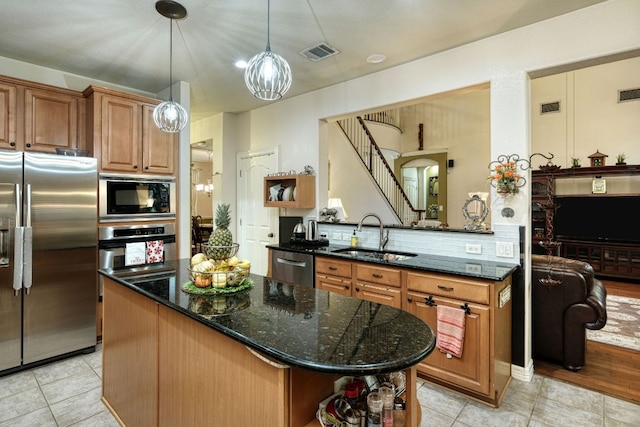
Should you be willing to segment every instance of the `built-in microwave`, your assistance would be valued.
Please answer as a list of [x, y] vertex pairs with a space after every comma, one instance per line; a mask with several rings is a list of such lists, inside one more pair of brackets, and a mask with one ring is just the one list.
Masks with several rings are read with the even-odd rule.
[[100, 173], [99, 178], [99, 222], [141, 221], [176, 219], [176, 184], [175, 177], [150, 175], [116, 174]]

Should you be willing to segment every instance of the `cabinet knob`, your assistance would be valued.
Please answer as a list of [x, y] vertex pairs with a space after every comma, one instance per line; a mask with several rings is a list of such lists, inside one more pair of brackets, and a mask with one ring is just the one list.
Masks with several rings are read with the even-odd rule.
[[349, 286], [347, 285], [344, 286], [346, 290], [349, 290]]
[[355, 288], [356, 292], [360, 292], [360, 288], [358, 287]]
[[16, 145], [16, 143], [14, 142], [10, 142], [10, 146], [15, 147]]
[[138, 167], [139, 166], [135, 165], [134, 164], [133, 169], [137, 169]]
[[26, 145], [27, 148], [30, 148], [31, 146], [30, 142], [29, 144], [28, 142]]
[[274, 236], [274, 234], [272, 233], [268, 233], [268, 235], [266, 235], [270, 238], [273, 238]]
[[412, 303], [413, 299], [410, 297], [408, 297], [407, 300], [409, 303]]
[[148, 170], [150, 168], [147, 166], [145, 166], [145, 170]]

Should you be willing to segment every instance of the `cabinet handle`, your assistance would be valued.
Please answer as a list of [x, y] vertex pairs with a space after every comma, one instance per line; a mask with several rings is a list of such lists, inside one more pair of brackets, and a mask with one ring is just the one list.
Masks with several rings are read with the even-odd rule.
[[375, 273], [373, 274], [372, 274], [374, 278], [382, 278], [383, 276], [383, 275]]
[[437, 288], [446, 291], [453, 291], [454, 289], [453, 287], [449, 287], [441, 285], [438, 285]]
[[10, 146], [15, 147], [16, 145], [16, 143], [14, 142], [10, 142]]
[[337, 269], [337, 267], [331, 266], [329, 266], [328, 269], [332, 271], [338, 270]]

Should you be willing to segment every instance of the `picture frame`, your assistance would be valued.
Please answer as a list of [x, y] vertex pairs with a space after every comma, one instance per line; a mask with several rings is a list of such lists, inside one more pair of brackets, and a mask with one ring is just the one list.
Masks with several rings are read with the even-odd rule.
[[592, 181], [592, 193], [595, 194], [605, 194], [606, 192], [606, 180], [602, 178], [594, 178]]

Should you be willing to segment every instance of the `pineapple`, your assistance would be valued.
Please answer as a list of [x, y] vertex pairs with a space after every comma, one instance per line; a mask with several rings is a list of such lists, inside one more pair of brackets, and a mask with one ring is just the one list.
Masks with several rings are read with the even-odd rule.
[[208, 241], [207, 256], [212, 259], [217, 260], [224, 260], [229, 258], [231, 254], [231, 246], [233, 243], [233, 239], [232, 234], [228, 228], [230, 221], [230, 204], [221, 204], [217, 206], [215, 220], [216, 228], [210, 236]]

